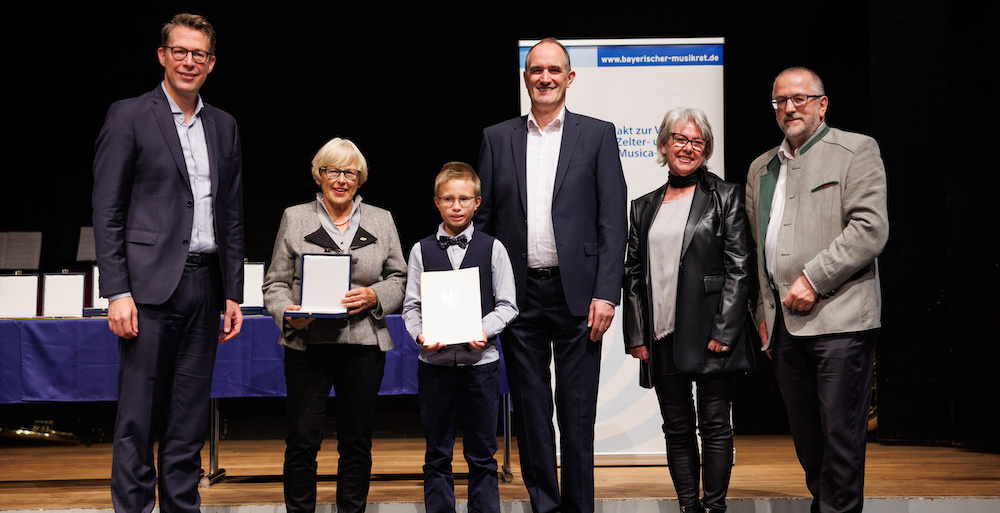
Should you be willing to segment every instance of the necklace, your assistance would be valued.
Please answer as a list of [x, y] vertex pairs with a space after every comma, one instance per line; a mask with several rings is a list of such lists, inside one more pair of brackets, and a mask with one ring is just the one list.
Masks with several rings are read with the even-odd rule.
[[338, 223], [335, 219], [332, 214], [333, 209], [328, 206], [329, 205], [324, 205], [327, 210], [331, 220], [336, 227], [342, 227], [348, 224], [350, 220], [351, 216], [353, 212], [353, 198], [347, 210], [347, 216], [343, 221]]

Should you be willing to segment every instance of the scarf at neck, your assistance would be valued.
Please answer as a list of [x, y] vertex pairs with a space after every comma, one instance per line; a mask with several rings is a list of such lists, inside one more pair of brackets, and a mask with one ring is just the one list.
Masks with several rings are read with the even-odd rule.
[[702, 177], [707, 170], [704, 166], [689, 175], [685, 176], [676, 175], [672, 173], [668, 173], [668, 186], [678, 189], [688, 187], [697, 183]]

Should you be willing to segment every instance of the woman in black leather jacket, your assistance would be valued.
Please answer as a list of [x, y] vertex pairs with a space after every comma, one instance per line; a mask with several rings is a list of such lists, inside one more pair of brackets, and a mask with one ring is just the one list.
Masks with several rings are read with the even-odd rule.
[[[707, 171], [705, 163], [712, 154], [714, 138], [704, 112], [696, 109], [673, 109], [665, 115], [656, 141], [661, 165], [669, 167], [668, 183], [632, 202], [624, 285], [624, 338], [627, 351], [648, 365], [664, 422], [668, 465], [682, 512], [723, 512], [733, 458], [733, 440], [730, 416], [734, 372], [753, 368], [753, 356], [744, 330], [750, 277], [747, 224], [742, 186], [724, 181]], [[703, 496], [699, 502], [699, 454], [696, 435], [696, 422], [702, 440]], [[697, 420], [692, 393], [692, 382], [697, 384]]]

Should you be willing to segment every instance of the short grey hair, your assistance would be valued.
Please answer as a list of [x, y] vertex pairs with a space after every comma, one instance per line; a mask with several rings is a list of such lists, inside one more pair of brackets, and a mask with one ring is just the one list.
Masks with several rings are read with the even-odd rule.
[[360, 173], [357, 179], [358, 188], [364, 184], [368, 176], [368, 168], [366, 159], [355, 144], [351, 140], [335, 137], [329, 141], [317, 152], [312, 161], [312, 176], [317, 183], [321, 183], [326, 178], [321, 174], [320, 167], [333, 167], [339, 169], [344, 169], [355, 166]]
[[822, 80], [816, 72], [809, 68], [800, 66], [795, 66], [784, 69], [776, 76], [772, 84], [772, 94], [773, 96], [775, 86], [778, 79], [786, 74], [797, 73], [804, 73], [811, 76], [811, 85], [813, 89], [813, 94], [826, 95], [825, 91], [825, 87]]
[[657, 161], [661, 166], [667, 166], [667, 157], [659, 150], [666, 142], [671, 132], [675, 126], [689, 121], [695, 124], [705, 142], [705, 148], [702, 153], [705, 161], [710, 158], [714, 150], [714, 136], [706, 115], [702, 110], [694, 108], [673, 108], [666, 113], [663, 119], [656, 139]]

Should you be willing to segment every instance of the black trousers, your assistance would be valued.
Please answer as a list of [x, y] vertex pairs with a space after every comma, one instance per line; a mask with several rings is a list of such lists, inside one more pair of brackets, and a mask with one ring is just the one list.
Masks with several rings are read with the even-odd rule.
[[[723, 373], [696, 375], [680, 373], [673, 360], [673, 335], [653, 342], [652, 377], [664, 423], [663, 428], [666, 441], [668, 467], [681, 508], [699, 508], [699, 466], [701, 470], [704, 493], [700, 506], [716, 511], [726, 511], [725, 503], [733, 460], [733, 434], [730, 420], [733, 382], [731, 374]], [[697, 416], [692, 391], [692, 382], [697, 385]], [[702, 441], [702, 453], [699, 459], [696, 425]]]
[[463, 426], [463, 453], [469, 468], [468, 489], [468, 513], [500, 513], [497, 463], [494, 456], [498, 447], [496, 434], [500, 400], [499, 361], [477, 366], [448, 366], [434, 365], [419, 361], [418, 365], [419, 405], [421, 423], [426, 443], [425, 462], [423, 467], [425, 508], [426, 513], [455, 513], [456, 505], [452, 467], [456, 418], [461, 417]]
[[807, 485], [813, 498], [811, 509], [812, 513], [862, 512], [865, 453], [865, 440], [871, 395], [875, 331], [807, 337], [794, 337], [787, 332], [780, 306], [772, 333], [772, 363], [779, 388], [784, 399], [797, 456], [805, 472]]
[[[158, 305], [137, 304], [139, 336], [132, 339], [119, 339], [118, 409], [115, 427], [111, 483], [113, 505], [117, 512], [152, 512], [158, 487], [161, 511], [165, 513], [200, 511], [198, 484], [201, 461], [200, 455], [208, 428], [211, 382], [220, 326], [220, 311], [224, 303], [218, 262], [200, 267], [185, 267], [177, 289], [165, 303]], [[158, 453], [159, 477], [154, 469], [153, 444], [158, 435], [159, 439]]]
[[[520, 314], [509, 327], [509, 336], [503, 339], [503, 347], [515, 410], [519, 415], [515, 416], [521, 471], [534, 513], [592, 513], [594, 509], [594, 435], [601, 350], [601, 342], [590, 342], [586, 316], [578, 317], [569, 313], [559, 276], [547, 279], [527, 278], [525, 305], [520, 305]], [[562, 487], [557, 477], [550, 364], [554, 355], [556, 386], [555, 394], [556, 414], [560, 430]]]
[[372, 462], [371, 454], [373, 425], [377, 397], [384, 371], [385, 354], [376, 346], [324, 344], [308, 346], [304, 352], [285, 347], [284, 367], [287, 393], [288, 429], [283, 476], [286, 511], [291, 512], [314, 512], [316, 507], [317, 464], [316, 457], [323, 441], [323, 428], [329, 394], [332, 386], [336, 394], [338, 409], [337, 425], [338, 461], [336, 496], [337, 511], [343, 513], [365, 512]]

